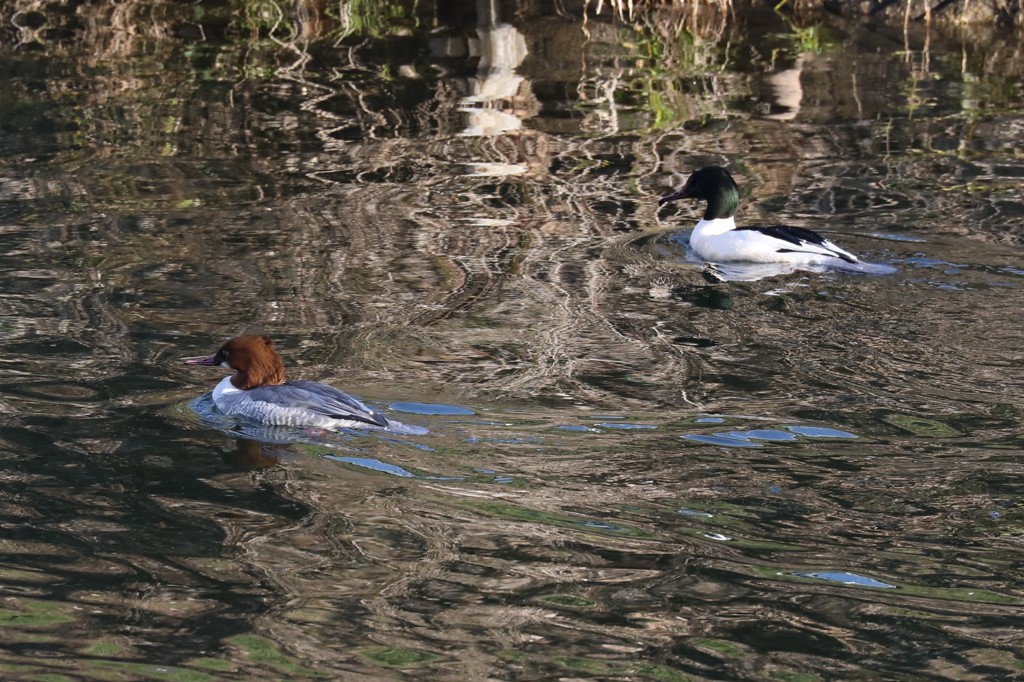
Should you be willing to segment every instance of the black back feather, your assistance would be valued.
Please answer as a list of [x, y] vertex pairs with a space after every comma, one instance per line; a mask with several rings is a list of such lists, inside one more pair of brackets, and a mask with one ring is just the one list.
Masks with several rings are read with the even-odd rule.
[[[824, 237], [808, 229], [792, 226], [772, 225], [770, 226], [748, 226], [735, 228], [736, 231], [748, 230], [757, 231], [767, 236], [799, 246], [808, 245], [814, 245], [831, 253], [836, 257], [851, 263], [857, 262], [841, 251], [834, 250]], [[800, 249], [778, 249], [778, 253], [805, 252]]]

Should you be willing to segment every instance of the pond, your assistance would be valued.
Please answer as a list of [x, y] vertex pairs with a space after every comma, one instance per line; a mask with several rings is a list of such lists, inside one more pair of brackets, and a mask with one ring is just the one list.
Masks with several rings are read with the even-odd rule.
[[[758, 6], [626, 14], [572, 2], [139, 2], [16, 2], [0, 11], [0, 265], [3, 275], [0, 321], [2, 678], [13, 680], [589, 679], [642, 680], [1009, 679], [1022, 674], [1024, 431], [1024, 97], [1020, 33], [981, 27], [905, 26]], [[291, 377], [330, 382], [426, 434], [269, 429], [218, 414], [208, 395], [225, 370], [181, 365], [243, 332], [273, 336]], [[868, 275], [828, 269], [717, 279], [685, 247], [701, 206], [656, 201], [708, 164], [727, 166], [742, 188], [738, 223], [769, 221], [815, 229], [888, 273]]]

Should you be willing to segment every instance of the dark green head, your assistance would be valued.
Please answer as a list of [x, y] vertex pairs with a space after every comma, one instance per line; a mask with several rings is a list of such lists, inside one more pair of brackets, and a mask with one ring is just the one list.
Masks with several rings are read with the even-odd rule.
[[734, 215], [739, 202], [739, 188], [727, 170], [718, 166], [709, 166], [700, 169], [691, 174], [684, 186], [676, 192], [660, 198], [659, 205], [685, 198], [703, 199], [707, 201], [707, 208], [703, 217], [706, 221], [718, 218], [728, 218]]

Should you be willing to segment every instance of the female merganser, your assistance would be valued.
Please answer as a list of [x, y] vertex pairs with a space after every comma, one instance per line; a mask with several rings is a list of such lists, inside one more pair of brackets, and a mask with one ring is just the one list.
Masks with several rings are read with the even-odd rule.
[[707, 207], [702, 220], [697, 223], [690, 236], [691, 249], [702, 259], [712, 262], [740, 261], [766, 263], [774, 262], [801, 265], [833, 264], [839, 260], [849, 263], [858, 263], [858, 258], [814, 232], [803, 228], [781, 225], [736, 227], [733, 216], [739, 203], [739, 188], [727, 170], [718, 166], [708, 166], [695, 171], [680, 190], [659, 199], [659, 206], [683, 198], [705, 199]]
[[214, 389], [212, 395], [215, 406], [225, 414], [244, 417], [267, 425], [329, 429], [351, 428], [402, 431], [409, 428], [395, 421], [390, 421], [358, 400], [331, 386], [311, 381], [286, 381], [282, 359], [268, 336], [244, 335], [229, 339], [213, 356], [184, 359], [184, 365], [219, 366], [236, 371], [233, 375], [225, 377]]

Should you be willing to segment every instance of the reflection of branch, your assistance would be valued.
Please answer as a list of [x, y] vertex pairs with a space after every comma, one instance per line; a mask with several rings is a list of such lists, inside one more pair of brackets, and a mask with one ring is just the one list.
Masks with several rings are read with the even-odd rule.
[[[302, 70], [312, 60], [308, 52], [308, 40], [300, 40], [297, 31], [292, 31], [290, 37], [286, 40], [279, 39], [275, 34], [278, 28], [284, 20], [284, 13], [274, 0], [267, 0], [271, 6], [277, 10], [277, 17], [268, 32], [269, 39], [278, 45], [295, 53], [297, 57], [293, 63], [280, 69], [281, 76], [309, 84], [301, 75]], [[304, 11], [305, 3], [299, 2], [296, 7], [299, 22], [303, 22], [305, 18], [307, 22], [310, 14]]]
[[[672, 35], [677, 35], [684, 31], [703, 38], [714, 39], [720, 37], [726, 28], [728, 18], [734, 14], [732, 0], [688, 0], [689, 12], [684, 12], [687, 2], [668, 0], [609, 0], [608, 4], [614, 16], [638, 30], [644, 27], [666, 22], [664, 17], [675, 17], [666, 21], [674, 25]], [[595, 15], [600, 15], [604, 7], [604, 0], [597, 0]], [[590, 6], [591, 0], [584, 0], [584, 25]]]

